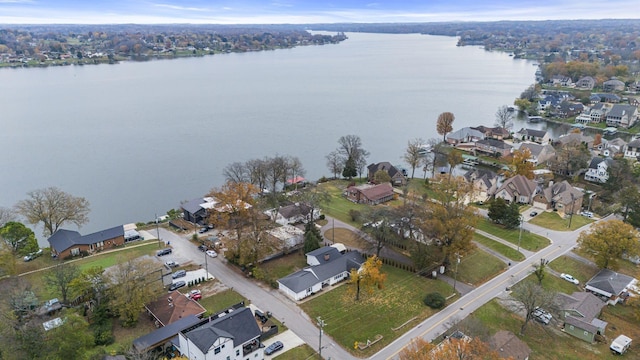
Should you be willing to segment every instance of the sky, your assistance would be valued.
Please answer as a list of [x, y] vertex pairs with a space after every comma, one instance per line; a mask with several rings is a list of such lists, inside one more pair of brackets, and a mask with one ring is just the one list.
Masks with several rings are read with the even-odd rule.
[[125, 23], [148, 24], [184, 23], [199, 24], [286, 24], [339, 23], [423, 22], [522, 20], [595, 19], [619, 19], [640, 18], [640, 3], [636, 0], [612, 0], [604, 1], [582, 0], [374, 0], [367, 1], [353, 0], [201, 0], [0, 0], [0, 24], [118, 24]]

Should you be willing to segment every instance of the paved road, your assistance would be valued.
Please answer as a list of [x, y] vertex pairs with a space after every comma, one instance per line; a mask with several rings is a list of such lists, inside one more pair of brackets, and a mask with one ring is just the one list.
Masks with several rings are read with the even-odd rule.
[[[552, 242], [550, 246], [536, 253], [529, 254], [526, 260], [512, 266], [505, 272], [475, 289], [467, 289], [461, 298], [443, 310], [419, 324], [376, 354], [370, 357], [371, 360], [396, 359], [399, 351], [413, 339], [419, 336], [431, 341], [443, 333], [456, 321], [461, 320], [486, 303], [499, 295], [504, 295], [505, 289], [513, 285], [528, 275], [533, 270], [532, 265], [539, 263], [541, 258], [552, 260], [570, 251], [576, 244], [576, 240], [582, 230], [589, 226], [570, 232], [553, 231], [526, 222], [522, 227], [531, 232], [550, 238]], [[209, 272], [224, 284], [238, 292], [260, 308], [270, 312], [306, 343], [316, 349], [318, 342], [319, 332], [314, 319], [310, 319], [295, 303], [274, 289], [263, 287], [247, 279], [233, 267], [227, 265], [222, 255], [215, 259], [209, 259], [205, 266], [205, 255], [187, 240], [188, 235], [180, 236], [165, 229], [160, 229], [160, 238], [166, 242], [169, 240], [179, 258], [189, 259], [195, 263], [208, 267]], [[335, 343], [328, 335], [323, 334], [323, 357], [327, 359], [342, 360], [357, 359]], [[335, 227], [354, 228], [336, 220]]]

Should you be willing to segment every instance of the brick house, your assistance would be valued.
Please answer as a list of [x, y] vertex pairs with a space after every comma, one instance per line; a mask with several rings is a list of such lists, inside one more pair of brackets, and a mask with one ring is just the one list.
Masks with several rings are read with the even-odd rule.
[[504, 199], [508, 203], [517, 202], [515, 203], [529, 204], [532, 202], [533, 198], [537, 191], [537, 184], [532, 180], [527, 179], [525, 176], [517, 175], [506, 180], [496, 192], [495, 197]]
[[92, 253], [113, 248], [117, 246], [122, 246], [125, 242], [124, 227], [122, 225], [90, 234], [82, 236], [76, 231], [61, 229], [57, 230], [52, 236], [47, 239], [50, 245], [52, 254], [63, 259], [69, 256], [76, 256], [82, 253]]
[[567, 214], [575, 213], [579, 212], [582, 207], [583, 198], [584, 196], [583, 192], [575, 188], [565, 180], [557, 183], [550, 182], [547, 188], [543, 189], [540, 193], [534, 196], [533, 202], [533, 206], [547, 210], [556, 210], [560, 216], [564, 217]]
[[376, 164], [372, 163], [367, 167], [368, 173], [368, 182], [374, 182], [376, 172], [381, 171], [385, 171], [390, 176], [392, 185], [397, 186], [395, 185], [401, 186], [406, 183], [406, 178], [404, 174], [394, 166], [387, 162], [381, 162]]
[[382, 183], [384, 184], [372, 185], [367, 184], [358, 186], [351, 186], [347, 188], [344, 194], [350, 200], [357, 203], [362, 203], [372, 205], [376, 205], [394, 199], [393, 187], [388, 183]]

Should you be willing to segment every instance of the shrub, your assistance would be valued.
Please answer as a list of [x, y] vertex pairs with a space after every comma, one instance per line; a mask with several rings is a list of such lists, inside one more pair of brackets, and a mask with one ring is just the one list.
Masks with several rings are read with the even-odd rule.
[[324, 220], [325, 218], [325, 214], [321, 214], [319, 217], [319, 220]]
[[436, 309], [440, 309], [444, 307], [446, 300], [440, 293], [434, 292], [435, 293], [431, 293], [427, 294], [423, 301], [425, 304], [431, 308]]
[[354, 222], [358, 222], [361, 217], [361, 212], [357, 210], [353, 209], [352, 209], [350, 210], [349, 211], [349, 215]]

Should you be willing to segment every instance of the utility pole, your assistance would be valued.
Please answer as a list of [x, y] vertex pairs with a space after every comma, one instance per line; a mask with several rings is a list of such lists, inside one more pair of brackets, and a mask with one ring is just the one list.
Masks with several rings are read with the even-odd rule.
[[456, 266], [455, 274], [454, 279], [454, 293], [455, 295], [457, 280], [458, 268], [460, 261], [460, 256], [458, 252], [455, 253], [457, 259]]
[[571, 193], [571, 202], [572, 200], [571, 208], [571, 212], [569, 221], [568, 226], [569, 230], [570, 229], [573, 216], [574, 210], [575, 201], [574, 199], [574, 195], [575, 194]]
[[157, 233], [158, 243], [159, 249], [161, 246], [161, 242], [159, 232], [159, 220], [156, 212], [155, 216], [155, 220]]
[[520, 251], [520, 247], [522, 235], [522, 233], [523, 217], [521, 214], [519, 217], [520, 223], [520, 227], [518, 243], [518, 252]]
[[322, 339], [323, 329], [326, 325], [327, 324], [323, 321], [319, 315], [317, 318], [317, 324], [319, 327], [319, 347], [318, 349], [319, 359], [322, 359], [321, 350], [322, 352]]

